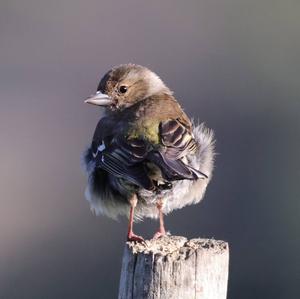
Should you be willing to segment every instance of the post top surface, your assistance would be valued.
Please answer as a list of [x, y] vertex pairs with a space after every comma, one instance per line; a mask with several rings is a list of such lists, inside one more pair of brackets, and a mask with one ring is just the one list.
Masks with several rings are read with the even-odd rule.
[[228, 243], [224, 241], [220, 240], [208, 239], [196, 238], [188, 240], [186, 237], [178, 236], [166, 236], [156, 239], [147, 240], [143, 243], [127, 242], [129, 249], [135, 254], [141, 253], [146, 254], [163, 255], [161, 256], [174, 255], [179, 255], [183, 254], [192, 253], [196, 251], [204, 251], [216, 254], [220, 254], [228, 250]]

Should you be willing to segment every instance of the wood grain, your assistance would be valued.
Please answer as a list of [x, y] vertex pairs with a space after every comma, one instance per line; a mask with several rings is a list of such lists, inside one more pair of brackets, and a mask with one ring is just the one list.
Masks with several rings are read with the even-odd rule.
[[119, 290], [119, 299], [186, 299], [225, 299], [227, 292], [229, 253], [228, 243], [221, 241], [210, 239], [194, 239], [188, 240], [184, 237], [178, 236], [167, 236], [154, 240], [148, 240], [143, 243], [126, 242], [123, 258]]

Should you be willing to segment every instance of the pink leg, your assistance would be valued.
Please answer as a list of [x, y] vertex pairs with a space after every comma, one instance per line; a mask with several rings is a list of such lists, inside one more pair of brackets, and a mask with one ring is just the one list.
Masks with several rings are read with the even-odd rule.
[[163, 236], [166, 235], [165, 227], [164, 226], [164, 222], [163, 213], [162, 211], [163, 205], [162, 201], [160, 201], [157, 203], [157, 207], [159, 212], [159, 228], [158, 232], [156, 232], [153, 238], [155, 239]]
[[137, 202], [137, 196], [134, 194], [132, 198], [130, 200], [130, 206], [131, 204], [129, 220], [128, 230], [127, 239], [128, 241], [132, 241], [143, 242], [144, 240], [142, 237], [135, 234], [134, 235], [133, 228], [133, 222], [134, 210], [136, 206]]

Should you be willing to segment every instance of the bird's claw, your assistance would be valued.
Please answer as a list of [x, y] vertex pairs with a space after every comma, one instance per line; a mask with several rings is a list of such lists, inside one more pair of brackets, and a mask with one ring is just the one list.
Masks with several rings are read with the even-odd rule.
[[127, 237], [127, 241], [131, 241], [138, 242], [140, 243], [145, 242], [144, 238], [133, 233], [129, 233]]

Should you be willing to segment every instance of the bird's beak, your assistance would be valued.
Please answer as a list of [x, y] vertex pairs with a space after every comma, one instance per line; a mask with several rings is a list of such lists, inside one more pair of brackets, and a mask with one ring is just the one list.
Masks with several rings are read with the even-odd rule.
[[112, 104], [113, 102], [111, 98], [107, 95], [102, 93], [99, 91], [97, 91], [96, 94], [92, 95], [85, 100], [84, 102], [86, 103], [95, 105], [100, 106], [108, 106]]

